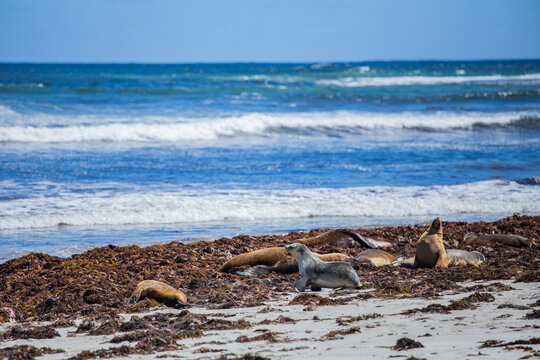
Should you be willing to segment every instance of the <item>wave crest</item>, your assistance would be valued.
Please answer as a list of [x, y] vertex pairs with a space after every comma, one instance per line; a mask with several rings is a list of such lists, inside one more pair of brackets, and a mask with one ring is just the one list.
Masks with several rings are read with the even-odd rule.
[[349, 87], [370, 87], [393, 86], [424, 85], [449, 84], [472, 83], [524, 83], [535, 83], [540, 82], [540, 73], [516, 75], [511, 76], [499, 75], [473, 76], [406, 76], [384, 77], [349, 77], [338, 79], [326, 79], [315, 82], [316, 84], [324, 86]]
[[62, 223], [81, 226], [190, 223], [204, 222], [225, 223], [232, 221], [278, 221], [282, 219], [304, 219], [318, 217], [360, 217], [393, 218], [468, 215], [511, 214], [516, 212], [535, 215], [540, 213], [540, 195], [535, 186], [522, 185], [514, 181], [494, 180], [459, 185], [437, 186], [417, 186], [405, 187], [383, 186], [340, 188], [324, 188], [285, 190], [255, 190], [169, 189], [155, 190], [141, 189], [113, 194], [109, 191], [89, 189], [87, 194], [79, 192], [52, 197], [46, 196], [22, 199], [9, 202], [0, 202], [0, 213], [7, 215], [0, 217], [0, 229], [55, 227]]
[[120, 122], [108, 123], [104, 120], [97, 120], [98, 125], [63, 126], [38, 127], [32, 126], [20, 126], [0, 127], [0, 142], [46, 143], [87, 142], [122, 142], [126, 141], [141, 142], [171, 142], [197, 140], [215, 140], [221, 138], [242, 138], [246, 136], [269, 136], [287, 134], [324, 136], [336, 132], [346, 133], [365, 130], [388, 129], [424, 129], [438, 131], [444, 131], [450, 129], [466, 129], [474, 127], [509, 127], [540, 128], [540, 120], [538, 116], [527, 116], [527, 114], [503, 113], [496, 114], [468, 113], [464, 114], [441, 112], [431, 114], [419, 113], [399, 113], [391, 114], [348, 112], [343, 111], [328, 113], [277, 113], [250, 113], [234, 117], [220, 118], [185, 119], [160, 119], [160, 123], [144, 123], [152, 119], [138, 118], [124, 119]]

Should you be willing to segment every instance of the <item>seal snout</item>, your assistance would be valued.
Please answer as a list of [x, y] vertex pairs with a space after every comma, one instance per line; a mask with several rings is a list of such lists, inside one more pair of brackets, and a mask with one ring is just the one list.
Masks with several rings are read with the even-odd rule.
[[290, 255], [296, 258], [297, 258], [302, 254], [302, 250], [305, 248], [307, 248], [305, 245], [297, 243], [293, 243], [286, 246], [285, 247], [286, 252]]

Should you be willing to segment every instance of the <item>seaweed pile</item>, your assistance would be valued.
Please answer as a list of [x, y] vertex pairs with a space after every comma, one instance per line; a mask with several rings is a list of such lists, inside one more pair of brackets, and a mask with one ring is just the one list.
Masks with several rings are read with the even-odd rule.
[[[149, 298], [134, 305], [126, 303], [138, 282], [148, 279], [161, 281], [183, 291], [191, 304], [208, 308], [229, 308], [261, 305], [268, 301], [279, 299], [281, 292], [294, 290], [293, 285], [298, 275], [271, 274], [247, 278], [233, 273], [223, 273], [216, 271], [221, 264], [235, 255], [271, 246], [283, 246], [297, 239], [320, 234], [324, 229], [316, 229], [306, 233], [293, 232], [286, 235], [249, 236], [245, 235], [208, 242], [175, 242], [144, 247], [111, 245], [95, 249], [63, 259], [36, 252], [0, 265], [0, 322], [8, 321], [13, 310], [17, 321], [44, 320], [69, 322], [80, 317], [91, 319], [108, 314], [113, 314], [144, 311], [151, 307], [162, 306]], [[480, 268], [470, 266], [447, 269], [409, 269], [390, 266], [375, 268], [366, 264], [354, 264], [365, 288], [374, 288], [373, 292], [357, 294], [350, 299], [360, 299], [372, 297], [434, 297], [443, 291], [452, 290], [457, 293], [465, 291], [457, 282], [476, 280], [512, 279], [525, 282], [540, 282], [540, 276], [540, 217], [515, 215], [495, 222], [444, 222], [444, 242], [447, 247], [481, 251], [487, 258]], [[426, 227], [419, 225], [354, 230], [365, 236], [392, 241], [396, 246], [387, 250], [393, 254], [414, 255], [416, 242]], [[523, 236], [535, 242], [532, 246], [520, 248], [498, 245], [472, 247], [461, 242], [467, 232], [484, 233], [509, 233]], [[330, 245], [324, 245], [316, 249], [320, 253], [340, 252], [353, 256], [362, 250], [357, 248], [341, 248]], [[297, 303], [321, 301], [307, 297], [297, 299]]]

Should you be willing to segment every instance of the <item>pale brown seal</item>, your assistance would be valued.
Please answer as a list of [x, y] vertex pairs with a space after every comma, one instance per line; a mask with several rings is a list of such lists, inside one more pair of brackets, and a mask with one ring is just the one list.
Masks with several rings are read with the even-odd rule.
[[[290, 255], [286, 251], [285, 247], [272, 247], [257, 250], [250, 252], [238, 255], [229, 260], [220, 267], [217, 271], [226, 272], [233, 268], [247, 265], [252, 266], [260, 265], [272, 267], [279, 263], [280, 264], [286, 264], [294, 262]], [[313, 254], [324, 261], [343, 261], [349, 258], [347, 255], [336, 253], [329, 254]], [[275, 270], [269, 269], [267, 271], [275, 271], [285, 273], [289, 271], [279, 271], [279, 268]], [[292, 264], [293, 267], [298, 265]]]
[[382, 250], [376, 249], [370, 249], [363, 251], [356, 256], [354, 260], [357, 262], [365, 262], [369, 263], [374, 266], [377, 267], [385, 265], [389, 265], [398, 260], [396, 257], [389, 253]]
[[152, 299], [171, 307], [175, 307], [185, 305], [187, 300], [186, 296], [183, 292], [172, 287], [162, 282], [151, 280], [144, 280], [139, 283], [130, 298], [128, 303], [136, 303], [141, 299], [148, 298]]
[[431, 268], [436, 266], [446, 268], [450, 262], [450, 258], [445, 250], [443, 242], [443, 233], [442, 224], [439, 218], [436, 217], [421, 236], [417, 244], [417, 245], [414, 263], [414, 267]]
[[400, 261], [394, 263], [400, 265], [407, 267], [420, 268], [427, 268], [438, 267], [447, 268], [450, 266], [469, 265], [478, 266], [485, 261], [484, 255], [476, 251], [471, 252], [463, 250], [455, 249], [446, 250], [443, 243], [443, 230], [440, 218], [436, 217], [419, 239], [416, 250], [415, 257]]

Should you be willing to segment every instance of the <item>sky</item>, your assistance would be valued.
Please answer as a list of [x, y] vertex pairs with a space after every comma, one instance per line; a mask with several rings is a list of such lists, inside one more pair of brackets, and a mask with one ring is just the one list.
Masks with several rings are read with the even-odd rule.
[[540, 58], [540, 0], [379, 0], [375, 1], [349, 0], [69, 0], [0, 0], [0, 62], [115, 62], [158, 63], [237, 62], [324, 62], [382, 60], [459, 60]]

